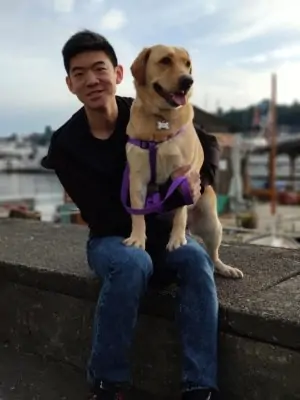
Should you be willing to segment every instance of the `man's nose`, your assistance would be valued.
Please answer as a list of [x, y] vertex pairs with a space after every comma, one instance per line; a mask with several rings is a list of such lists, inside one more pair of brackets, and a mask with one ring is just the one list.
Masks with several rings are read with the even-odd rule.
[[99, 79], [97, 77], [93, 72], [94, 71], [88, 71], [86, 78], [86, 82], [87, 86], [93, 86], [99, 83]]

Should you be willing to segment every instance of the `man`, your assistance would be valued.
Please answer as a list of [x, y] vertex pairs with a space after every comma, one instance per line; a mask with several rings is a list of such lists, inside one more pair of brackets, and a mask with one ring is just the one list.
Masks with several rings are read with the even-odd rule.
[[[147, 252], [138, 248], [125, 246], [122, 241], [130, 234], [131, 220], [120, 201], [120, 189], [126, 161], [125, 147], [126, 141], [126, 131], [132, 98], [116, 96], [116, 88], [123, 80], [123, 69], [119, 64], [113, 48], [104, 37], [93, 32], [83, 31], [72, 36], [66, 43], [62, 51], [67, 76], [66, 80], [68, 88], [83, 103], [83, 107], [53, 134], [48, 154], [42, 161], [43, 167], [54, 169], [62, 185], [79, 209], [90, 230], [87, 246], [88, 263], [93, 272], [102, 279], [103, 284], [95, 312], [94, 329], [91, 355], [88, 366], [88, 377], [93, 389], [93, 398], [101, 400], [121, 400], [126, 386], [130, 381], [130, 369], [128, 356], [136, 323], [140, 297], [144, 294], [154, 270], [176, 275], [179, 283], [179, 308], [177, 313], [180, 330], [183, 355], [182, 378], [182, 400], [207, 400], [216, 388], [218, 304], [214, 279], [212, 262], [203, 248], [189, 236], [188, 244], [170, 253], [165, 250], [171, 227], [171, 221], [169, 216], [151, 215], [147, 217]], [[202, 132], [201, 139], [205, 153], [206, 161], [201, 173], [201, 191], [207, 183], [212, 184], [217, 163], [218, 147], [215, 138]], [[188, 174], [184, 167], [178, 174], [186, 174], [194, 198], [200, 195], [200, 179]], [[166, 210], [185, 204], [179, 190], [167, 201]], [[170, 182], [159, 189], [165, 192]]]

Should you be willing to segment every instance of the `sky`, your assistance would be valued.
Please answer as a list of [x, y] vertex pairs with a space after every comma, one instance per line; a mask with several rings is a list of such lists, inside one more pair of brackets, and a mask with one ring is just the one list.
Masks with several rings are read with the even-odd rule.
[[289, 103], [300, 99], [300, 0], [186, 0], [92, 0], [11, 0], [0, 2], [0, 29], [1, 35], [0, 68], [0, 137], [15, 132], [23, 134], [43, 131], [46, 124], [55, 129], [65, 122], [81, 105], [75, 97], [69, 93], [65, 83], [65, 73], [62, 62], [61, 49], [68, 38], [79, 29], [91, 29], [105, 35], [115, 48], [120, 62], [125, 68], [125, 79], [118, 88], [118, 94], [134, 96], [130, 65], [143, 47], [158, 44], [185, 46], [192, 58], [195, 85], [192, 103], [209, 111], [215, 111], [219, 106], [226, 110], [232, 107], [242, 108], [270, 96], [271, 73], [276, 73], [278, 78], [278, 103]]

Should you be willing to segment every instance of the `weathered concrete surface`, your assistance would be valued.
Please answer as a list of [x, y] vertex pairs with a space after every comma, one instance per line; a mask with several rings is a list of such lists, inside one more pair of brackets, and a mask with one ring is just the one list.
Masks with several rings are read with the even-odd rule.
[[[90, 350], [93, 316], [95, 304], [94, 302], [65, 295], [8, 282], [3, 282], [0, 286], [0, 304], [12, 304], [13, 306], [1, 309], [1, 321], [5, 321], [5, 324], [0, 324], [0, 342], [16, 346], [20, 346], [28, 351], [71, 364], [84, 371]], [[175, 329], [172, 322], [162, 318], [140, 315], [132, 354], [133, 360], [133, 375], [134, 381], [138, 387], [150, 393], [161, 395], [176, 394], [179, 389], [180, 376], [179, 347]]]
[[226, 334], [221, 334], [220, 341], [220, 370], [219, 379], [222, 390], [222, 399], [229, 400], [300, 400], [300, 381], [299, 377], [300, 359], [300, 353], [292, 350]]
[[[86, 361], [89, 354], [94, 302], [7, 282], [3, 282], [0, 288], [0, 304], [10, 304], [14, 306], [6, 308], [6, 315], [2, 314], [6, 325], [0, 325], [0, 341], [19, 346], [28, 351], [76, 366], [81, 370], [81, 375], [78, 379], [84, 380]], [[223, 400], [299, 400], [300, 392], [299, 370], [300, 366], [300, 353], [290, 349], [231, 335], [227, 333], [220, 333], [220, 355], [219, 382]], [[158, 400], [167, 397], [178, 399], [180, 376], [180, 354], [177, 333], [172, 322], [162, 318], [140, 315], [132, 356], [133, 360], [133, 380], [138, 389]], [[50, 374], [49, 379], [58, 379]], [[34, 389], [39, 394], [39, 386]], [[46, 376], [41, 380], [46, 383]]]
[[[30, 221], [9, 220], [0, 223], [0, 341], [76, 366], [83, 370], [89, 354], [92, 322], [95, 303], [100, 288], [99, 283], [88, 269], [85, 256], [86, 229], [77, 225], [62, 226]], [[222, 260], [243, 269], [245, 276], [243, 281], [235, 281], [216, 278], [221, 308], [220, 323], [221, 332], [220, 343], [220, 386], [225, 400], [299, 400], [300, 388], [299, 372], [300, 368], [300, 300], [299, 296], [300, 264], [300, 252], [253, 246], [225, 246], [221, 250]], [[180, 374], [180, 356], [178, 340], [173, 322], [175, 306], [174, 291], [167, 290], [159, 293], [153, 286], [143, 302], [133, 350], [133, 376], [138, 388], [152, 394], [158, 400], [167, 395], [177, 399]]]
[[[242, 269], [245, 274], [244, 280], [234, 281], [217, 277], [218, 290], [221, 308], [220, 321], [222, 330], [229, 330], [268, 342], [280, 343], [299, 350], [300, 312], [300, 303], [299, 296], [289, 294], [291, 289], [286, 292], [278, 283], [283, 282], [287, 285], [294, 285], [294, 294], [297, 289], [298, 278], [289, 282], [289, 278], [296, 277], [300, 274], [300, 255], [298, 251], [287, 250], [245, 245], [236, 246], [222, 246], [221, 253], [222, 259], [226, 262]], [[85, 227], [71, 225], [56, 225], [31, 221], [5, 220], [0, 223], [0, 278], [17, 282], [60, 293], [69, 294], [78, 298], [94, 300], [98, 297], [99, 284], [87, 267], [85, 253], [85, 243], [87, 235], [87, 231]], [[172, 319], [175, 307], [173, 294], [167, 291], [161, 292], [149, 288], [149, 292], [144, 301], [141, 310], [144, 314]], [[294, 307], [289, 307], [292, 301]], [[266, 309], [268, 314], [266, 319]]]
[[228, 311], [229, 320], [229, 324], [233, 332], [246, 336], [259, 339], [264, 339], [269, 342], [278, 344], [289, 348], [300, 349], [300, 275], [297, 275], [265, 291], [263, 291], [256, 297], [252, 297], [249, 305], [242, 304], [230, 307]]
[[44, 360], [40, 357], [30, 354], [21, 354], [18, 350], [5, 346], [0, 345], [0, 399], [5, 400], [82, 400], [87, 398], [88, 390], [84, 379], [81, 372], [77, 371], [73, 368], [56, 362], [51, 362]]
[[[300, 399], [299, 382], [297, 371], [299, 367], [299, 354], [294, 352], [241, 338], [232, 337], [224, 334], [221, 339], [222, 356], [220, 362], [223, 370], [220, 380], [226, 382], [221, 386], [229, 388], [222, 398], [233, 400], [244, 400], [244, 392], [238, 392], [239, 388], [243, 387], [252, 400], [262, 399], [285, 400], [290, 400], [290, 397], [282, 397], [282, 386], [294, 384], [292, 388], [294, 392], [293, 400]], [[83, 372], [71, 366], [46, 359], [29, 353], [25, 354], [9, 346], [0, 345], [0, 400], [81, 400], [86, 399], [88, 390]], [[138, 400], [153, 400], [157, 398], [144, 392], [135, 392], [131, 398]], [[272, 364], [272, 370], [253, 369], [253, 363], [257, 363], [257, 359], [266, 364]], [[268, 387], [265, 383], [272, 379], [272, 386]], [[252, 383], [254, 379], [260, 384], [255, 387]], [[295, 380], [290, 380], [292, 375]], [[242, 370], [240, 365], [245, 366]]]
[[[85, 378], [81, 371], [76, 370], [71, 366], [46, 359], [29, 353], [25, 354], [20, 352], [16, 349], [6, 346], [0, 345], [0, 400], [83, 400], [87, 399], [88, 393], [88, 389]], [[153, 396], [150, 396], [143, 392], [132, 391], [129, 397], [133, 400], [154, 400]]]

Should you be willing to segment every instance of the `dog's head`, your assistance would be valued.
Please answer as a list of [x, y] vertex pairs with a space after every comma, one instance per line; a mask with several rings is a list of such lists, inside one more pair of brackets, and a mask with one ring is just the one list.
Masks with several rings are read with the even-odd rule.
[[144, 96], [146, 95], [159, 109], [173, 108], [177, 108], [185, 105], [188, 101], [191, 95], [193, 83], [191, 60], [189, 54], [184, 48], [172, 47], [161, 45], [157, 45], [150, 48], [146, 48], [140, 53], [131, 66], [131, 71], [134, 78], [137, 91], [142, 90]]

